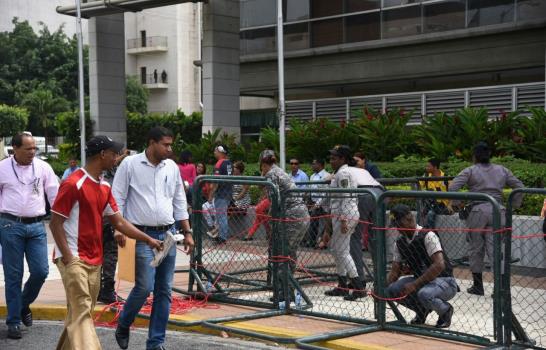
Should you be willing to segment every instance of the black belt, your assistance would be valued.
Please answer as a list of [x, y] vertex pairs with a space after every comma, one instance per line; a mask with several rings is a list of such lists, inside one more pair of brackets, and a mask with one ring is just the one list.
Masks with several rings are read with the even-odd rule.
[[168, 225], [156, 226], [150, 226], [136, 225], [137, 224], [133, 225], [140, 230], [144, 232], [151, 231], [166, 231], [170, 229], [173, 225], [173, 224]]
[[9, 220], [25, 224], [31, 224], [41, 222], [44, 218], [44, 216], [30, 217], [20, 217], [16, 216], [6, 213], [0, 213], [0, 217]]

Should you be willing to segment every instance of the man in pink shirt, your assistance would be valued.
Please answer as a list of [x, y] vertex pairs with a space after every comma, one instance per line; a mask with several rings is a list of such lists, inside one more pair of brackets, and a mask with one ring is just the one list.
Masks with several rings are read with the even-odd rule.
[[[0, 242], [3, 253], [3, 265], [5, 281], [5, 295], [8, 312], [6, 320], [8, 327], [7, 338], [18, 339], [22, 337], [20, 326], [21, 322], [29, 328], [32, 324], [32, 314], [29, 306], [37, 297], [48, 274], [47, 247], [47, 237], [43, 221], [46, 211], [45, 194], [51, 206], [54, 202], [59, 186], [58, 180], [50, 165], [35, 157], [37, 148], [32, 134], [26, 132], [14, 136], [12, 140], [14, 156], [0, 161]], [[29, 267], [30, 275], [22, 291], [21, 289], [24, 267], [24, 259], [25, 255]]]

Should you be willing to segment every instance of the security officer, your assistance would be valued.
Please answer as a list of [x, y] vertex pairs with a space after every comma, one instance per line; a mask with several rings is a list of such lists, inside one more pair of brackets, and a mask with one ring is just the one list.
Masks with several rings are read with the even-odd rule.
[[[456, 281], [453, 275], [453, 270], [437, 236], [433, 231], [423, 230], [421, 226], [417, 225], [409, 207], [400, 203], [391, 209], [392, 225], [398, 228], [400, 235], [393, 248], [393, 261], [392, 268], [387, 278], [387, 294], [392, 297], [406, 296], [398, 302], [417, 313], [411, 324], [419, 325], [424, 324], [428, 315], [433, 309], [439, 316], [436, 326], [438, 328], [449, 328], [454, 310], [451, 304], [446, 302], [454, 297], [458, 289]], [[409, 269], [413, 275], [405, 277], [399, 279], [404, 269]]]
[[[328, 296], [344, 296], [344, 299], [352, 301], [367, 295], [362, 281], [359, 277], [355, 263], [350, 253], [350, 244], [351, 236], [354, 232], [359, 220], [359, 214], [357, 197], [347, 193], [333, 194], [330, 200], [330, 212], [332, 216], [332, 229], [333, 233], [329, 245], [335, 259], [338, 278], [338, 286], [331, 290], [324, 292]], [[351, 151], [349, 147], [345, 145], [339, 145], [330, 150], [330, 163], [335, 173], [331, 184], [331, 188], [341, 188], [349, 190], [357, 188], [357, 182], [349, 168], [349, 164], [354, 166], [354, 161], [351, 155]], [[349, 295], [348, 289], [347, 276], [351, 281], [352, 287], [354, 288], [353, 293]]]
[[[503, 166], [490, 163], [490, 148], [485, 142], [480, 142], [473, 148], [473, 158], [475, 164], [461, 171], [452, 181], [449, 191], [459, 191], [464, 185], [468, 186], [469, 191], [489, 194], [502, 205], [503, 188], [507, 186], [514, 189], [524, 187], [523, 183], [513, 175], [511, 171]], [[469, 294], [484, 295], [484, 291], [482, 274], [484, 267], [484, 257], [486, 253], [490, 262], [492, 262], [493, 254], [493, 235], [490, 231], [492, 227], [493, 213], [492, 206], [486, 202], [471, 203], [472, 208], [466, 221], [467, 227], [476, 231], [469, 232], [470, 247], [469, 262], [473, 277], [473, 286], [466, 290]], [[520, 207], [522, 196], [518, 195], [514, 201], [514, 207]], [[505, 216], [503, 208], [501, 215], [501, 222]]]

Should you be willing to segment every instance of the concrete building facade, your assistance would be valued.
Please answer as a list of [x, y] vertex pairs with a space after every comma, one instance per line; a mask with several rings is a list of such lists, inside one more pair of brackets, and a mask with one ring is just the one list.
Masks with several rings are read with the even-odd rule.
[[196, 66], [193, 62], [200, 60], [200, 11], [201, 5], [196, 3], [187, 3], [144, 10], [140, 12], [125, 12], [125, 46], [126, 52], [125, 71], [127, 75], [135, 76], [149, 91], [148, 111], [153, 112], [173, 112], [179, 109], [188, 114], [202, 109], [200, 105], [201, 91], [200, 67]]
[[[286, 98], [290, 107], [302, 102], [307, 104], [303, 113], [296, 108], [288, 111], [288, 115], [305, 115], [349, 118], [352, 105], [361, 106], [368, 97], [376, 99], [377, 108], [421, 106], [421, 114], [434, 113], [434, 106], [457, 108], [468, 106], [498, 106], [490, 101], [501, 101], [513, 109], [526, 104], [544, 106], [544, 90], [546, 51], [546, 1], [537, 0], [283, 0], [284, 24]], [[276, 28], [275, 0], [216, 0], [203, 3], [203, 70], [204, 132], [220, 127], [229, 132], [251, 133], [266, 125], [274, 125], [277, 95]], [[123, 0], [123, 8], [108, 7], [96, 0], [85, 9], [86, 16], [94, 16], [173, 4], [170, 0], [148, 1]], [[155, 29], [146, 29], [167, 24], [181, 26], [182, 17], [170, 11], [167, 18], [160, 17], [151, 24], [137, 18], [129, 25], [136, 40], [139, 31], [146, 30], [146, 37]], [[151, 56], [170, 55], [159, 51], [149, 55], [131, 53], [126, 65], [134, 71], [146, 66], [146, 76], [150, 75]], [[191, 47], [191, 27], [180, 31]], [[74, 15], [73, 9], [66, 8], [60, 12]], [[167, 38], [168, 45], [179, 40]], [[502, 93], [490, 92], [500, 88]], [[450, 93], [458, 96], [452, 100]]]

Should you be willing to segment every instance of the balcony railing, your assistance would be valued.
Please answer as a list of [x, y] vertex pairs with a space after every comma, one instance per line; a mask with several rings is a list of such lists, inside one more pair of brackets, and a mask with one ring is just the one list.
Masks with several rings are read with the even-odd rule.
[[164, 70], [163, 72], [159, 72], [156, 74], [146, 74], [145, 76], [141, 76], [141, 84], [146, 86], [148, 88], [166, 88], [168, 84], [168, 76], [167, 74]]
[[156, 36], [152, 37], [141, 38], [131, 39], [127, 39], [127, 47], [128, 53], [152, 52], [155, 51], [167, 51], [168, 46], [167, 41], [167, 36]]

